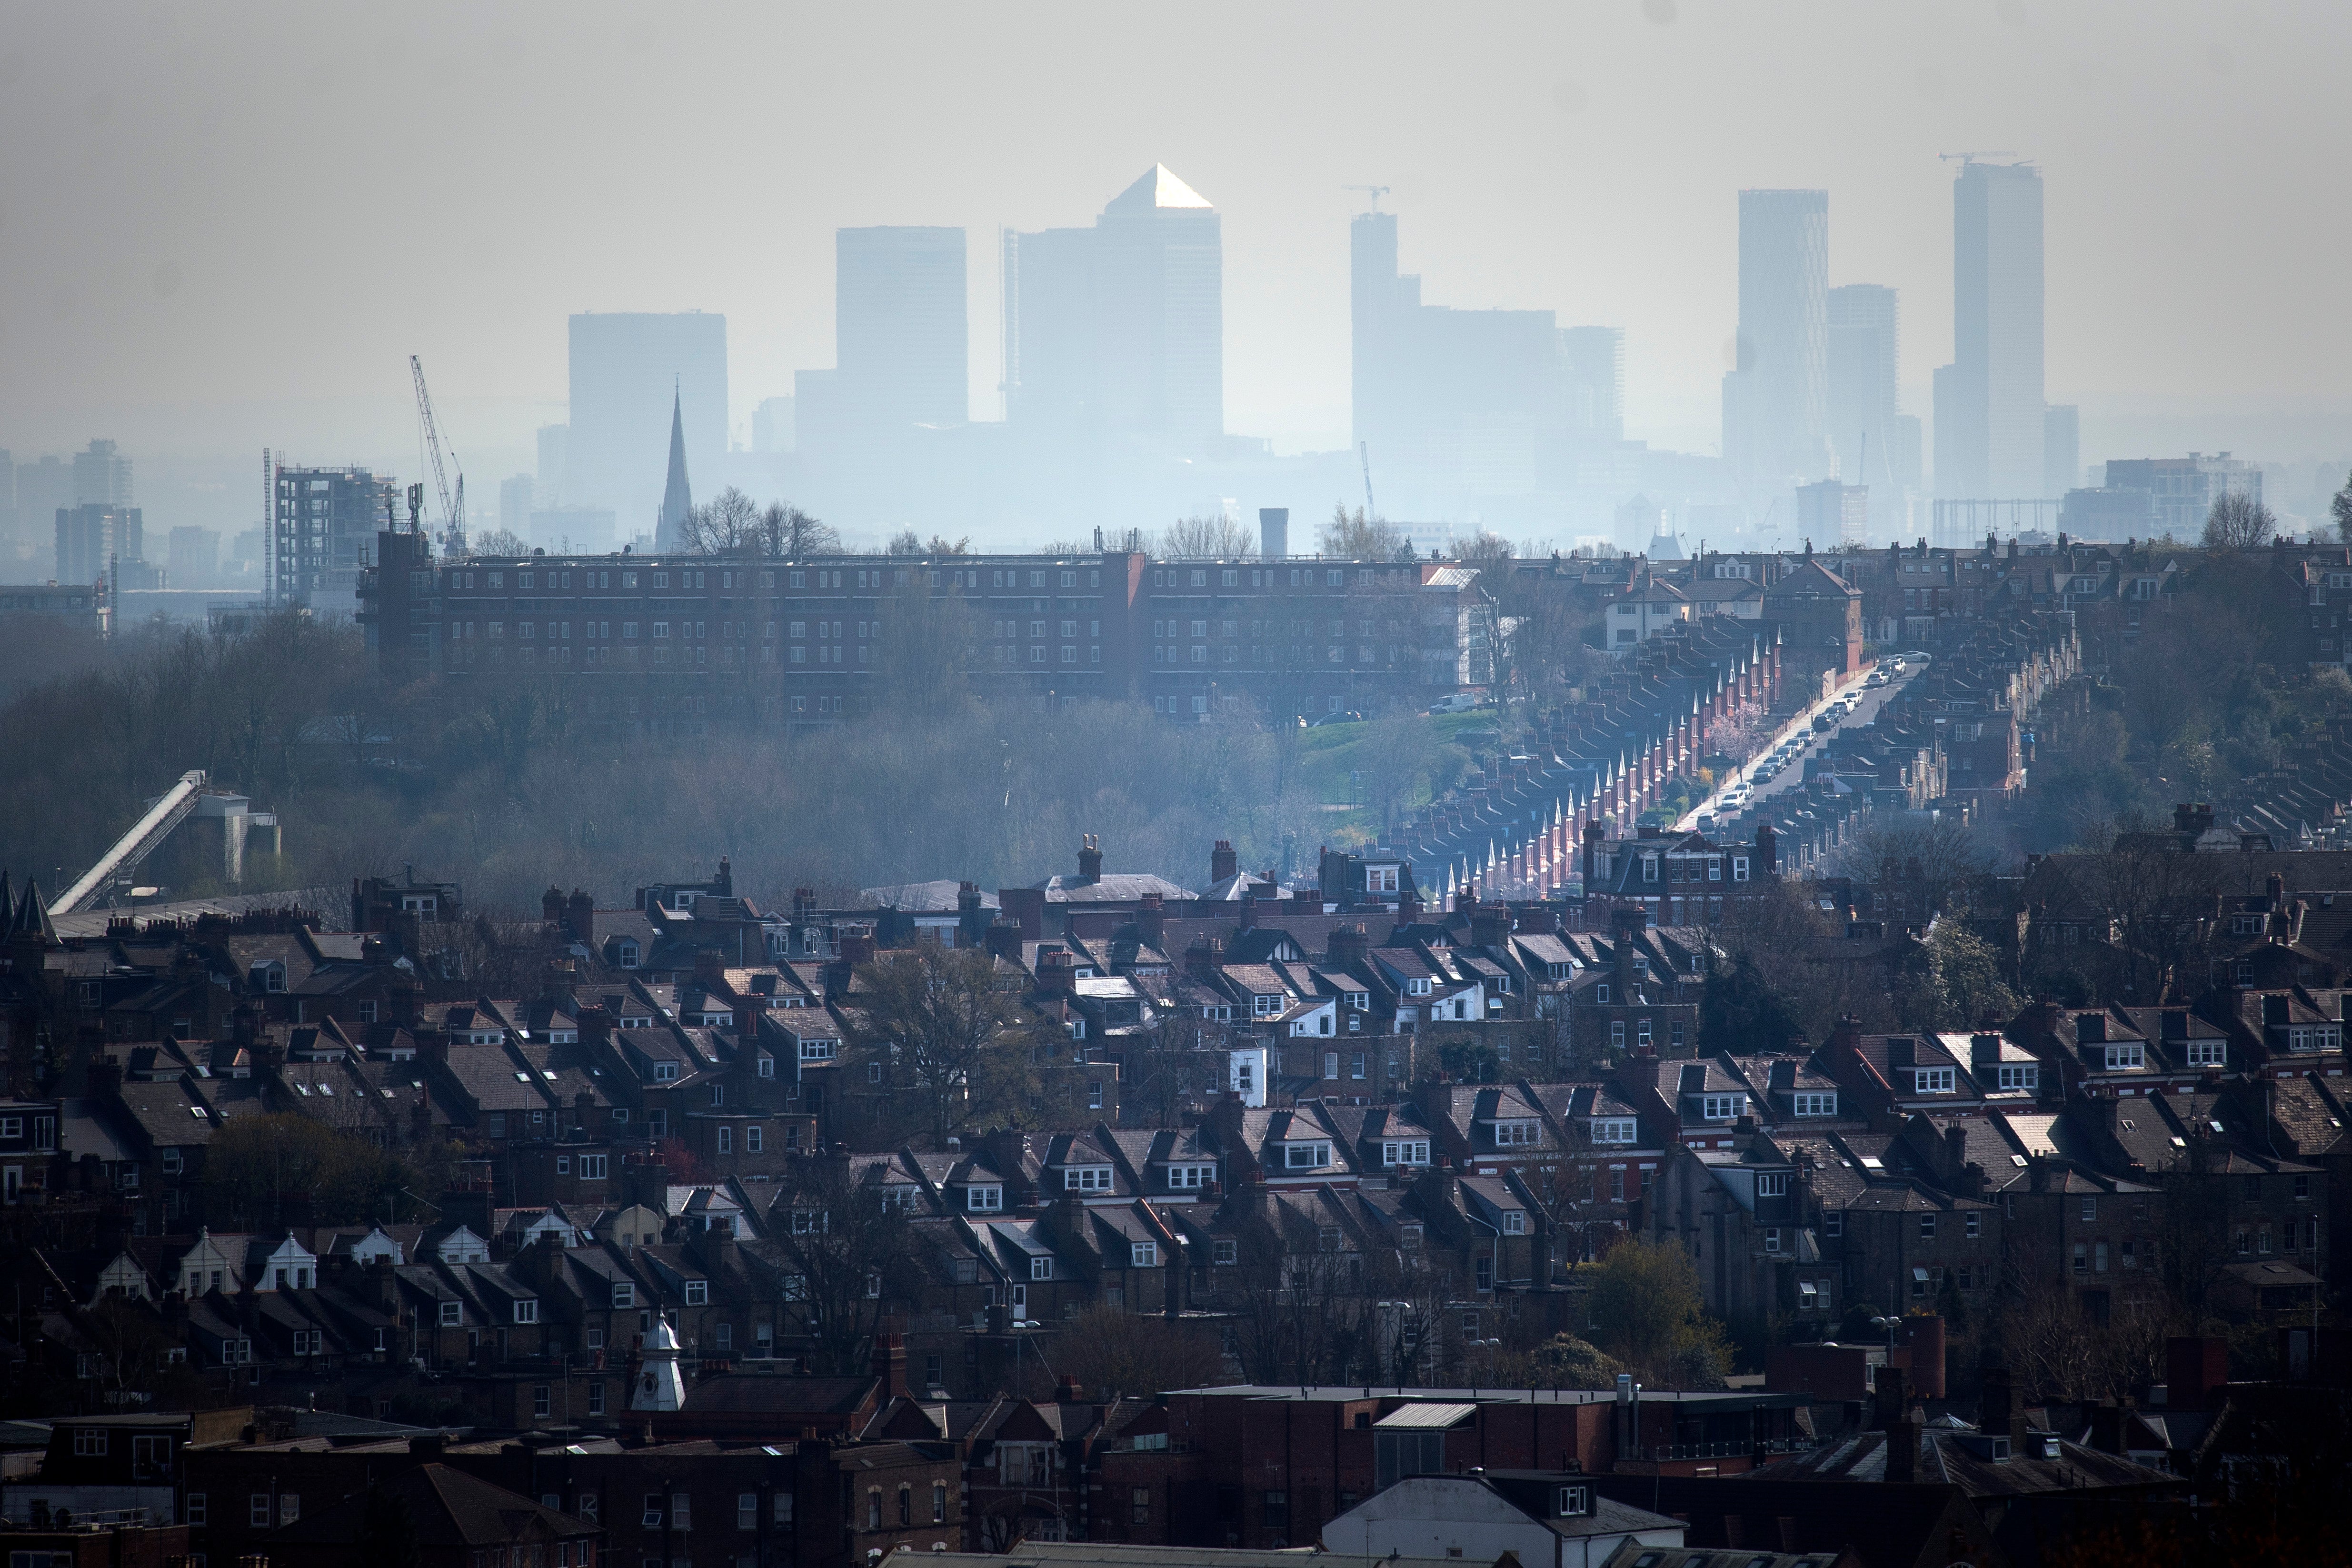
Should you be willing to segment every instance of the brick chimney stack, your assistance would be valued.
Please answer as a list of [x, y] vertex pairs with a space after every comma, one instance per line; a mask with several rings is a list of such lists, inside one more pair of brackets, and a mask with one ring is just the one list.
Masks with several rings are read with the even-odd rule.
[[1039, 952], [1036, 963], [1037, 989], [1042, 995], [1066, 997], [1075, 996], [1076, 958], [1068, 950], [1056, 948]]
[[1022, 928], [1018, 920], [1006, 915], [1000, 915], [987, 925], [984, 940], [987, 949], [994, 956], [1015, 963], [1020, 960], [1023, 939]]
[[1230, 840], [1217, 839], [1213, 846], [1210, 871], [1210, 882], [1214, 885], [1229, 881], [1238, 874], [1238, 857]]
[[1165, 918], [1163, 896], [1155, 890], [1141, 895], [1136, 923], [1140, 940], [1158, 949], [1164, 939]]
[[565, 916], [565, 923], [572, 936], [593, 951], [594, 947], [594, 902], [592, 895], [583, 889], [575, 889], [569, 897]]
[[1078, 856], [1078, 874], [1081, 880], [1087, 883], [1098, 882], [1101, 878], [1103, 859], [1097, 836], [1089, 834], [1083, 837], [1082, 847]]
[[903, 1336], [899, 1333], [884, 1331], [876, 1335], [872, 1370], [885, 1381], [881, 1397], [886, 1401], [909, 1395], [907, 1376], [908, 1355]]
[[1203, 937], [1195, 940], [1185, 954], [1186, 970], [1194, 979], [1206, 982], [1223, 962], [1224, 949], [1221, 938]]
[[551, 884], [542, 894], [542, 921], [549, 924], [560, 924], [563, 919], [566, 908], [566, 900], [562, 890]]
[[1895, 1483], [1910, 1483], [1916, 1479], [1919, 1431], [1909, 1409], [1903, 1368], [1881, 1365], [1876, 1372], [1876, 1426], [1885, 1433], [1884, 1480]]
[[965, 880], [960, 882], [958, 892], [958, 947], [980, 947], [985, 941], [989, 918], [983, 907], [982, 896], [975, 882]]
[[1333, 930], [1328, 940], [1328, 962], [1336, 968], [1343, 968], [1366, 962], [1369, 952], [1369, 936], [1365, 926], [1360, 922]]

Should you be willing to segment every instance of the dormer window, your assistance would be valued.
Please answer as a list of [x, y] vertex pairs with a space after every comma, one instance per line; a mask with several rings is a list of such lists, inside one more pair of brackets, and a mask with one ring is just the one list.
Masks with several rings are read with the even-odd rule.
[[1833, 1117], [1837, 1114], [1835, 1092], [1806, 1091], [1791, 1095], [1792, 1114], [1797, 1117]]
[[1406, 989], [1408, 994], [1417, 996], [1424, 996], [1430, 994], [1433, 983], [1427, 978], [1412, 978], [1408, 980]]
[[1998, 1087], [2004, 1091], [2037, 1092], [2038, 1089], [2038, 1064], [2002, 1064], [1998, 1068]]
[[1756, 1194], [1759, 1198], [1786, 1196], [1789, 1191], [1790, 1173], [1784, 1172], [1759, 1172], [1756, 1178]]
[[1261, 1018], [1277, 1016], [1282, 1011], [1283, 997], [1279, 994], [1253, 994], [1253, 1008], [1254, 1016]]
[[1591, 1140], [1594, 1143], [1613, 1144], [1631, 1144], [1638, 1142], [1638, 1122], [1634, 1118], [1605, 1118], [1592, 1120], [1589, 1124]]
[[1399, 890], [1399, 866], [1391, 864], [1366, 866], [1366, 891], [1372, 894], [1396, 894]]
[[1330, 1164], [1330, 1145], [1327, 1140], [1285, 1143], [1285, 1168], [1291, 1170], [1318, 1169]]
[[1136, 1268], [1149, 1268], [1159, 1267], [1160, 1261], [1158, 1243], [1147, 1241], [1132, 1243], [1130, 1252], [1130, 1266]]
[[639, 964], [639, 946], [635, 941], [625, 939], [616, 943], [615, 956], [618, 966], [624, 969], [635, 969]]
[[653, 1079], [656, 1082], [669, 1082], [677, 1080], [679, 1076], [679, 1064], [673, 1060], [665, 1060], [653, 1063]]
[[1494, 1126], [1494, 1139], [1497, 1147], [1532, 1146], [1538, 1142], [1538, 1123], [1535, 1120], [1518, 1119], [1495, 1121]]
[[1064, 1171], [1066, 1191], [1081, 1192], [1107, 1192], [1112, 1188], [1112, 1168], [1107, 1165], [1066, 1166]]
[[1429, 1142], [1425, 1140], [1385, 1140], [1381, 1143], [1382, 1163], [1389, 1166], [1426, 1166], [1430, 1162]]
[[1527, 1233], [1527, 1215], [1525, 1210], [1515, 1209], [1503, 1212], [1501, 1215], [1501, 1231], [1507, 1235], [1523, 1235]]
[[832, 1039], [805, 1038], [800, 1041], [800, 1059], [803, 1062], [826, 1061], [835, 1059], [839, 1041]]
[[1712, 1121], [1726, 1121], [1733, 1120], [1745, 1113], [1746, 1096], [1739, 1094], [1724, 1094], [1700, 1096], [1700, 1114], [1702, 1120]]
[[1956, 1068], [1946, 1067], [1914, 1069], [1913, 1076], [1915, 1087], [1914, 1092], [1917, 1094], [1948, 1094], [1956, 1092]]
[[972, 1184], [967, 1188], [967, 1206], [969, 1212], [984, 1213], [1001, 1212], [1003, 1206], [1003, 1190], [1001, 1184]]

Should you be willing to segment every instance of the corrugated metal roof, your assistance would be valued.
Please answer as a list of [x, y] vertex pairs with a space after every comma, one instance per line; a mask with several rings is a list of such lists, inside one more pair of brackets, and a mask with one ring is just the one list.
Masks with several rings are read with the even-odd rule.
[[1374, 1429], [1424, 1428], [1447, 1429], [1475, 1416], [1479, 1407], [1474, 1404], [1424, 1404], [1403, 1405], [1375, 1422]]

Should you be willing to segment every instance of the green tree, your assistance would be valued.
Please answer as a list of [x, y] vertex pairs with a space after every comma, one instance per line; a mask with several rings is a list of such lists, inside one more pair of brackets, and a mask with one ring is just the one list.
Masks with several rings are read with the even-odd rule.
[[1697, 1044], [1702, 1055], [1727, 1051], [1744, 1053], [1788, 1050], [1804, 1030], [1787, 1000], [1765, 975], [1752, 954], [1741, 953], [1727, 969], [1707, 980], [1699, 1003]]
[[1957, 920], [1948, 918], [1939, 921], [1926, 944], [1925, 971], [1906, 979], [1897, 996], [1897, 1012], [1906, 1026], [1920, 1030], [1970, 1028], [1989, 1019], [2004, 1020], [2014, 1015], [2021, 1001], [2001, 977], [1998, 956], [1990, 945]]
[[209, 1211], [219, 1222], [246, 1225], [343, 1224], [382, 1217], [384, 1202], [408, 1184], [408, 1173], [398, 1158], [359, 1131], [342, 1130], [296, 1113], [236, 1117], [216, 1129], [205, 1150], [204, 1184]]
[[1511, 1386], [1545, 1387], [1558, 1389], [1608, 1389], [1625, 1367], [1588, 1341], [1563, 1331], [1525, 1352], [1506, 1355], [1496, 1367], [1496, 1378]]
[[1696, 1268], [1680, 1245], [1633, 1237], [1619, 1243], [1599, 1263], [1580, 1268], [1576, 1275], [1590, 1283], [1589, 1307], [1596, 1345], [1652, 1384], [1687, 1388], [1719, 1387], [1728, 1364], [1729, 1349], [1723, 1326], [1706, 1314]]

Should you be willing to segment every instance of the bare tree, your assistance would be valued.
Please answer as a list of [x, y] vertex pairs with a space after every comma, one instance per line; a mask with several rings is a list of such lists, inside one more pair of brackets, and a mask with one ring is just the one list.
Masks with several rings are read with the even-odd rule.
[[1171, 523], [1159, 539], [1160, 553], [1171, 559], [1234, 559], [1256, 555], [1258, 546], [1243, 524], [1220, 513], [1189, 516]]
[[992, 955], [982, 949], [949, 949], [928, 943], [887, 955], [859, 970], [861, 1008], [853, 1024], [854, 1055], [863, 1062], [882, 1067], [884, 1078], [927, 1126], [934, 1148], [944, 1148], [948, 1135], [976, 1124], [989, 1124], [1024, 1103], [1034, 1081], [1029, 1058], [1038, 1035], [1017, 992], [998, 985]]
[[923, 1286], [906, 1211], [885, 1202], [881, 1188], [856, 1182], [845, 1159], [824, 1158], [798, 1162], [771, 1214], [775, 1249], [784, 1274], [782, 1291], [784, 1314], [811, 1345], [817, 1369], [840, 1375], [862, 1370], [883, 1313], [918, 1293]]
[[2232, 491], [2215, 499], [2203, 527], [2202, 544], [2209, 550], [2249, 550], [2267, 545], [2276, 528], [2275, 514], [2249, 494]]
[[1400, 552], [1408, 547], [1401, 528], [1383, 520], [1370, 517], [1360, 508], [1351, 513], [1341, 504], [1321, 528], [1318, 546], [1325, 556], [1350, 560], [1387, 561], [1399, 558]]
[[788, 502], [773, 502], [760, 513], [757, 524], [761, 552], [771, 557], [792, 560], [839, 553], [843, 546], [837, 531]]
[[2339, 536], [2345, 543], [2352, 543], [2352, 477], [2347, 477], [2347, 484], [2335, 494], [2331, 500], [2331, 512], [2338, 531]]
[[681, 527], [680, 546], [688, 553], [705, 554], [740, 553], [759, 549], [763, 542], [760, 510], [752, 500], [737, 487], [729, 486], [706, 504], [690, 509]]
[[1204, 1018], [1198, 1008], [1174, 1002], [1158, 1010], [1141, 1046], [1125, 1058], [1121, 1102], [1127, 1116], [1170, 1129], [1180, 1125], [1183, 1110], [1213, 1084], [1223, 1085], [1231, 1034], [1230, 1026]]
[[471, 538], [467, 553], [478, 557], [501, 557], [528, 556], [531, 548], [522, 537], [505, 528], [490, 528], [475, 534]]

